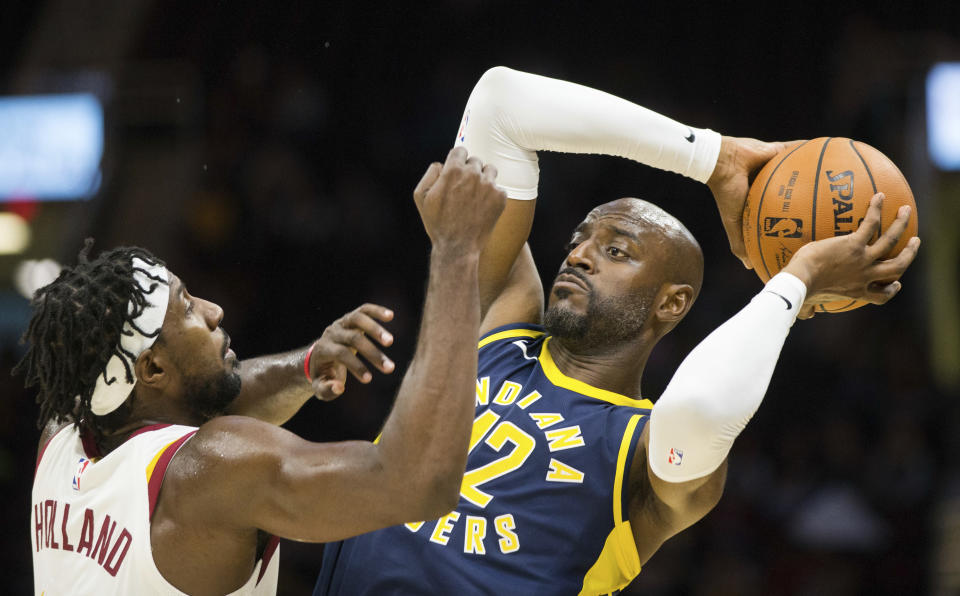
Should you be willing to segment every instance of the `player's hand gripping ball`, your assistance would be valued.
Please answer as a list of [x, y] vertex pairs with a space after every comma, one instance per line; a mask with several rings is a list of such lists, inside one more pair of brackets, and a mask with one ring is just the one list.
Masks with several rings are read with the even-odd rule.
[[[918, 231], [917, 209], [911, 189], [897, 166], [878, 150], [864, 143], [845, 138], [825, 137], [807, 141], [785, 149], [763, 167], [750, 187], [743, 214], [743, 234], [747, 253], [762, 281], [766, 282], [786, 265], [796, 250], [808, 242], [854, 232], [864, 218], [871, 198], [879, 191], [885, 194], [881, 216], [881, 234], [893, 222], [900, 206], [909, 205], [912, 209], [907, 227], [898, 242], [885, 258], [895, 257]], [[868, 303], [860, 300], [844, 299], [818, 304], [816, 312], [840, 312], [855, 309]]]

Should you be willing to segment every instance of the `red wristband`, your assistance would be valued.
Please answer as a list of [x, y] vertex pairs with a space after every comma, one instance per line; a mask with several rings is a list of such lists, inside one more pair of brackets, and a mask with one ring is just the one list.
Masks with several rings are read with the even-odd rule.
[[304, 373], [308, 381], [308, 382], [312, 383], [313, 379], [311, 378], [310, 371], [310, 360], [311, 356], [317, 342], [314, 342], [307, 350], [305, 359], [304, 364]]

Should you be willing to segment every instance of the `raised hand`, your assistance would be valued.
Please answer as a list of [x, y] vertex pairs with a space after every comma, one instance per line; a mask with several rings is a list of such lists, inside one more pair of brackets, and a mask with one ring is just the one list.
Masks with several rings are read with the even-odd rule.
[[848, 235], [833, 237], [809, 243], [800, 248], [783, 270], [796, 276], [807, 285], [807, 298], [800, 317], [805, 318], [811, 314], [811, 305], [836, 299], [851, 298], [883, 305], [901, 290], [901, 285], [898, 280], [917, 255], [921, 239], [913, 237], [898, 255], [890, 259], [883, 258], [896, 244], [906, 227], [910, 214], [910, 207], [902, 206], [898, 211], [896, 219], [885, 232], [872, 242], [880, 231], [882, 192], [872, 198], [865, 218], [856, 231]]
[[414, 198], [428, 235], [435, 247], [452, 247], [468, 251], [482, 249], [506, 203], [506, 195], [494, 183], [497, 173], [495, 166], [485, 165], [476, 157], [468, 157], [467, 151], [460, 146], [451, 150], [444, 164], [432, 163], [414, 191]]
[[387, 375], [394, 371], [395, 365], [372, 341], [386, 347], [393, 343], [393, 336], [377, 322], [391, 321], [394, 313], [385, 307], [373, 304], [364, 304], [335, 321], [325, 329], [322, 335], [313, 345], [308, 366], [315, 395], [325, 401], [334, 399], [343, 393], [348, 371], [362, 383], [369, 383], [373, 376], [359, 356]]
[[719, 157], [713, 173], [707, 183], [713, 194], [727, 235], [731, 250], [743, 263], [746, 268], [752, 269], [753, 265], [747, 256], [742, 233], [742, 215], [752, 176], [756, 172], [779, 152], [802, 141], [782, 142], [765, 142], [755, 139], [723, 136]]

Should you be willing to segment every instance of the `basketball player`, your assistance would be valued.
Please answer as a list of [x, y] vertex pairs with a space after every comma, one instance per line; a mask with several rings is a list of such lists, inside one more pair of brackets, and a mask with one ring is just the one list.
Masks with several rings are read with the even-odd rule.
[[536, 149], [620, 155], [706, 181], [715, 194], [736, 254], [745, 257], [737, 223], [746, 193], [748, 175], [776, 153], [776, 145], [722, 137], [708, 130], [690, 128], [615, 97], [577, 85], [496, 67], [483, 76], [470, 96], [457, 142], [499, 167], [498, 183], [511, 198], [489, 241], [480, 266], [482, 322], [473, 434], [458, 507], [440, 518], [400, 525], [327, 546], [315, 594], [606, 594], [624, 589], [666, 540], [699, 520], [717, 504], [723, 490], [729, 448], [760, 405], [786, 335], [806, 299], [815, 302], [818, 294], [838, 294], [884, 304], [901, 288], [897, 280], [916, 255], [920, 239], [914, 238], [895, 260], [879, 261], [903, 232], [910, 209], [902, 208], [895, 223], [870, 245], [878, 226], [881, 196], [874, 197], [862, 226], [853, 234], [807, 244], [741, 311], [708, 336], [686, 358], [655, 405], [641, 395], [641, 376], [652, 348], [687, 314], [700, 289], [704, 256], [685, 226], [659, 207], [631, 197], [595, 207], [570, 236], [567, 255], [550, 290], [546, 314], [538, 275], [525, 240], [531, 227], [538, 175]]
[[497, 171], [456, 147], [443, 165], [432, 164], [415, 192], [424, 222], [434, 232], [429, 278], [418, 345], [378, 444], [366, 442], [310, 443], [278, 427], [314, 393], [328, 400], [342, 393], [347, 370], [365, 382], [371, 375], [357, 354], [385, 373], [394, 366], [375, 344], [388, 345], [392, 338], [380, 324], [393, 316], [386, 308], [365, 304], [330, 326], [309, 349], [245, 362], [241, 366], [220, 323], [224, 313], [217, 305], [191, 295], [183, 282], [145, 249], [119, 247], [90, 260], [88, 242], [77, 263], [36, 294], [28, 332], [29, 350], [17, 368], [38, 388], [43, 431], [32, 496], [32, 543], [36, 594], [275, 594], [278, 568], [275, 536], [315, 542], [340, 539], [389, 525], [446, 514], [455, 504], [464, 469], [473, 408], [476, 359], [473, 346], [480, 322], [477, 279], [479, 255], [506, 199], [493, 183]]

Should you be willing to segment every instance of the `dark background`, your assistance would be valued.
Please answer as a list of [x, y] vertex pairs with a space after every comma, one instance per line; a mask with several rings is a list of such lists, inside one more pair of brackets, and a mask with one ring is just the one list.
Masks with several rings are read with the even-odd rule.
[[[429, 3], [289, 2], [150, 0], [53, 0], [0, 5], [0, 92], [11, 94], [90, 90], [105, 104], [108, 128], [102, 190], [89, 202], [30, 204], [35, 239], [26, 256], [72, 263], [84, 237], [96, 236], [99, 249], [130, 243], [145, 246], [164, 259], [196, 295], [219, 302], [240, 358], [304, 346], [332, 320], [367, 300], [395, 309], [393, 357], [403, 371], [414, 346], [429, 249], [409, 194], [430, 161], [442, 160], [451, 144], [470, 88], [487, 68], [500, 64], [598, 87], [695, 126], [768, 140], [847, 135], [874, 145], [900, 165], [917, 196], [924, 247], [892, 303], [798, 323], [788, 339], [764, 404], [734, 448], [725, 497], [708, 518], [664, 545], [625, 594], [960, 594], [957, 377], [933, 372], [932, 293], [949, 291], [949, 280], [923, 262], [937, 245], [924, 215], [956, 201], [956, 178], [935, 172], [926, 157], [923, 130], [923, 79], [935, 60], [960, 60], [960, 2], [855, 2], [715, 3], [439, 1]], [[695, 182], [616, 158], [541, 154], [540, 212], [530, 240], [542, 272], [551, 279], [569, 232], [592, 205], [621, 196], [639, 196], [665, 207], [687, 224], [705, 248], [706, 274], [703, 292], [687, 321], [661, 342], [646, 370], [644, 396], [655, 399], [686, 352], [757, 293], [761, 282], [730, 255], [709, 191]], [[27, 322], [26, 300], [15, 295], [8, 274], [20, 257], [0, 257], [0, 490], [5, 531], [0, 553], [10, 594], [32, 590], [28, 527], [29, 491], [38, 434], [33, 395], [7, 372], [22, 352], [15, 340]], [[352, 384], [335, 404], [310, 403], [286, 426], [310, 440], [372, 439], [387, 414], [399, 373], [364, 386]], [[319, 566], [322, 546], [283, 543], [280, 594], [308, 594]]]

